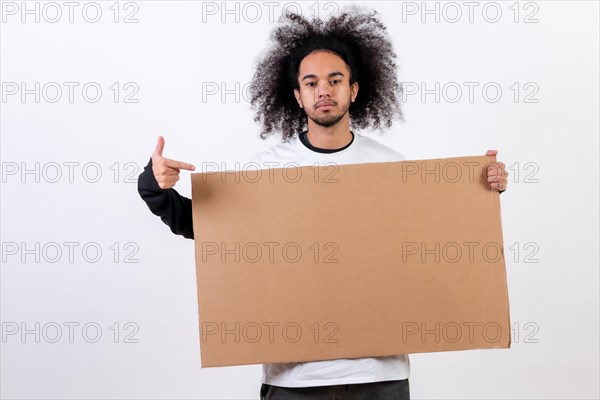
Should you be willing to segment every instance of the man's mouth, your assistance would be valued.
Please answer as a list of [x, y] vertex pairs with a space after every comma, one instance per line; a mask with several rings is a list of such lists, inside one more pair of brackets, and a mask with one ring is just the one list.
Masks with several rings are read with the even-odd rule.
[[320, 102], [322, 103], [317, 103], [317, 108], [325, 109], [329, 109], [335, 105], [335, 103], [331, 102]]

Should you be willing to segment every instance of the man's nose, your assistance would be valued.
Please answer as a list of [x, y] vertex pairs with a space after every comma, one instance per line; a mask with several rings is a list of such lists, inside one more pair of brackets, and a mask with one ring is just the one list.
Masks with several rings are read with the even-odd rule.
[[319, 86], [318, 95], [320, 100], [321, 99], [325, 97], [329, 97], [334, 94], [334, 89], [331, 84], [327, 82], [322, 85]]

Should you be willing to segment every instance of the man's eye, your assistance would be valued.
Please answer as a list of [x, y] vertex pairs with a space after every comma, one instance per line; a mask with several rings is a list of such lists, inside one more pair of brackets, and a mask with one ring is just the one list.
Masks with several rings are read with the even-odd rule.
[[340, 83], [342, 81], [340, 80], [334, 80], [333, 79], [332, 84], [336, 85]]
[[306, 86], [313, 87], [314, 87], [315, 83], [314, 82], [310, 82], [306, 84], [308, 85]]

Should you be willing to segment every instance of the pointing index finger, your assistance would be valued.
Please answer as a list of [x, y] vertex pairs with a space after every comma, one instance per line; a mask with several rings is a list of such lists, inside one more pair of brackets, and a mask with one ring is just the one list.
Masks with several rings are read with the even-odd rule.
[[191, 164], [175, 160], [169, 159], [165, 159], [166, 163], [167, 166], [173, 168], [182, 169], [186, 170], [193, 171], [195, 170], [195, 166]]

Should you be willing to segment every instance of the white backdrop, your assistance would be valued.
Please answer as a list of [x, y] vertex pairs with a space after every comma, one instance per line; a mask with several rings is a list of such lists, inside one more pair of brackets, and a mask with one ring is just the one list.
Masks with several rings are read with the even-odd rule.
[[[122, 2], [2, 2], [1, 38], [1, 159], [2, 165], [1, 396], [7, 399], [132, 398], [257, 399], [262, 369], [259, 365], [200, 369], [193, 241], [172, 234], [147, 208], [137, 193], [136, 179], [154, 149], [158, 134], [166, 138], [164, 156], [196, 164], [241, 160], [276, 143], [277, 138], [262, 142], [243, 89], [252, 76], [254, 63], [283, 9], [299, 6], [305, 15], [325, 15], [342, 7], [342, 3], [146, 1]], [[598, 3], [594, 1], [566, 2], [538, 1], [534, 2], [372, 2], [390, 31], [399, 59], [401, 81], [406, 82], [405, 123], [397, 123], [383, 136], [371, 136], [402, 153], [408, 160], [485, 154], [486, 149], [497, 149], [510, 174], [510, 187], [501, 197], [513, 340], [512, 349], [411, 354], [411, 393], [413, 398], [599, 398], [598, 149], [599, 118]], [[191, 197], [188, 171], [175, 188]]]

